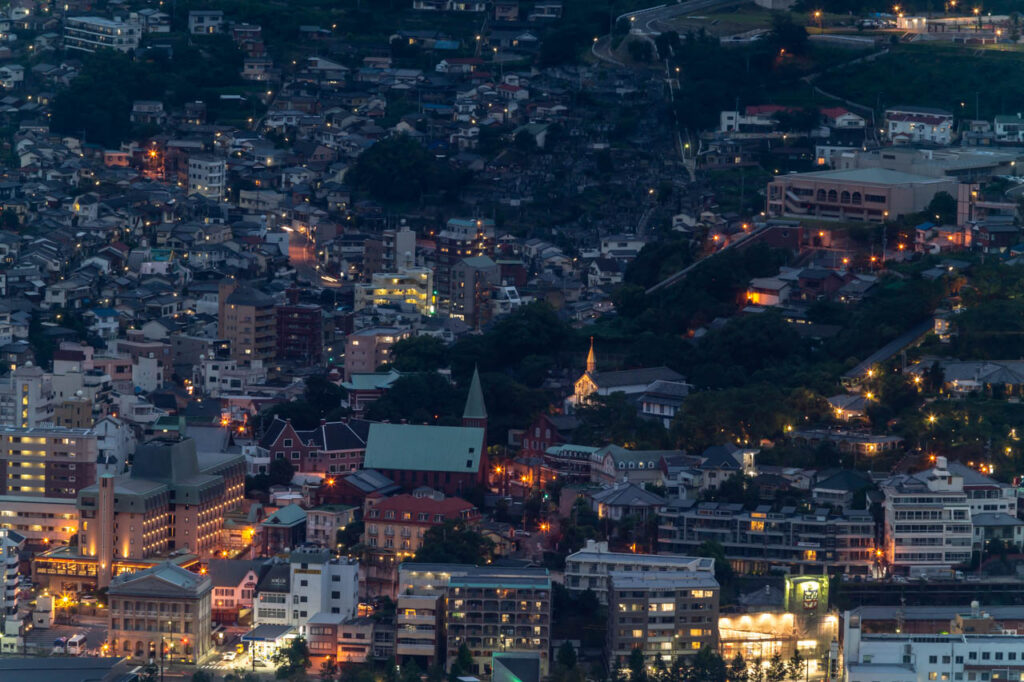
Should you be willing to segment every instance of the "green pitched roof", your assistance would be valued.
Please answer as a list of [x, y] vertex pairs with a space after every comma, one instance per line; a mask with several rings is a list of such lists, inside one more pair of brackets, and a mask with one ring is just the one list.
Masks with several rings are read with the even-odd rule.
[[479, 470], [481, 453], [484, 443], [484, 432], [483, 428], [379, 423], [374, 423], [370, 425], [364, 461], [364, 469], [433, 471], [444, 471], [458, 473], [474, 473]]
[[479, 376], [478, 370], [475, 366], [463, 414], [463, 419], [487, 419], [487, 414]]

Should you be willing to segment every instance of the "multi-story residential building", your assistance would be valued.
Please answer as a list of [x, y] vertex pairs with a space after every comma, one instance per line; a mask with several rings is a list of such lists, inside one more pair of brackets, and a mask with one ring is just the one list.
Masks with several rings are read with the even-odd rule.
[[295, 303], [276, 307], [277, 343], [277, 357], [281, 359], [292, 360], [312, 365], [320, 362], [323, 352], [324, 325], [323, 320], [323, 309], [318, 305]]
[[201, 459], [191, 438], [178, 441], [157, 440], [138, 447], [130, 474], [118, 476], [103, 474], [97, 484], [82, 489], [78, 496], [79, 515], [82, 520], [79, 538], [79, 554], [100, 566], [97, 576], [100, 588], [106, 586], [114, 559], [144, 559], [183, 549], [204, 556], [210, 556], [216, 550], [225, 513], [239, 505], [243, 499], [245, 462], [241, 455], [204, 453]]
[[521, 653], [539, 656], [541, 677], [546, 677], [549, 670], [551, 603], [551, 581], [547, 569], [517, 568], [470, 567], [462, 573], [450, 575], [444, 603], [444, 618], [446, 626], [446, 669], [454, 662], [462, 644], [466, 644], [473, 658], [473, 668], [466, 673], [490, 675], [492, 655], [496, 652]]
[[306, 542], [330, 548], [337, 544], [337, 533], [355, 521], [356, 507], [347, 505], [322, 505], [314, 508], [307, 509]]
[[275, 357], [277, 350], [276, 334], [277, 322], [274, 299], [248, 285], [240, 285], [234, 280], [221, 283], [219, 292], [218, 335], [229, 341], [231, 358], [246, 366], [257, 360], [267, 364]]
[[[370, 423], [362, 420], [354, 420], [323, 423], [312, 430], [296, 430], [290, 422], [276, 418], [265, 430], [259, 442], [259, 448], [270, 460], [285, 459], [299, 472], [308, 473], [340, 474], [362, 468]], [[328, 479], [328, 485], [333, 485]]]
[[453, 218], [448, 221], [446, 227], [437, 236], [435, 280], [439, 298], [438, 302], [439, 308], [446, 311], [450, 308], [453, 297], [453, 284], [452, 271], [462, 259], [483, 256], [493, 257], [495, 244], [494, 221], [489, 219], [475, 219]]
[[356, 284], [354, 309], [358, 311], [373, 306], [408, 306], [425, 315], [432, 315], [436, 310], [436, 297], [434, 291], [433, 271], [428, 268], [410, 267], [400, 269], [396, 272], [378, 272], [372, 274], [370, 282]]
[[266, 556], [290, 552], [292, 548], [300, 546], [306, 536], [306, 512], [300, 505], [292, 503], [279, 509], [262, 521], [259, 527], [259, 536], [253, 544], [260, 548], [261, 555]]
[[0, 623], [4, 620], [6, 616], [16, 614], [18, 605], [18, 576], [19, 554], [26, 540], [16, 532], [0, 528]]
[[113, 20], [100, 17], [77, 16], [64, 18], [64, 45], [66, 49], [92, 53], [104, 49], [110, 49], [122, 52], [130, 52], [139, 47], [142, 31], [141, 24], [135, 19], [124, 21], [117, 19]]
[[220, 33], [224, 24], [224, 13], [220, 10], [193, 10], [189, 12], [188, 21], [189, 33], [195, 35]]
[[224, 197], [226, 182], [226, 160], [217, 157], [205, 155], [191, 155], [188, 160], [187, 185], [188, 194], [198, 194], [206, 198], [219, 201]]
[[211, 648], [211, 597], [212, 585], [209, 578], [189, 571], [170, 563], [165, 563], [134, 573], [126, 573], [114, 578], [109, 587], [108, 636], [112, 655], [122, 656], [138, 663], [154, 659], [158, 661], [193, 664], [201, 660]]
[[640, 649], [647, 664], [652, 665], [659, 660], [668, 667], [679, 658], [693, 656], [705, 647], [716, 649], [718, 639], [719, 585], [713, 574], [707, 572], [681, 571], [658, 573], [631, 572], [613, 572], [609, 575], [607, 649], [609, 668], [625, 667], [634, 649]]
[[884, 556], [891, 571], [899, 575], [921, 575], [933, 572], [947, 572], [971, 559], [973, 532], [971, 507], [964, 489], [964, 478], [949, 471], [945, 457], [937, 457], [935, 468], [914, 474], [902, 474], [891, 477], [880, 486], [884, 495], [885, 529]]
[[334, 558], [328, 550], [300, 550], [290, 553], [287, 565], [279, 564], [272, 566], [258, 585], [255, 605], [254, 622], [258, 625], [290, 625], [305, 633], [305, 627], [311, 617], [320, 612], [351, 618], [355, 616], [358, 604], [358, 581], [359, 563], [345, 558]]
[[978, 613], [958, 615], [949, 620], [941, 633], [875, 633], [867, 630], [858, 612], [849, 612], [844, 619], [842, 670], [838, 673], [848, 682], [933, 682], [937, 680], [964, 682], [1018, 680], [1024, 667], [1024, 640], [1015, 629], [1005, 629]]
[[50, 498], [38, 496], [32, 497], [17, 495], [0, 495], [0, 528], [16, 532], [34, 545], [65, 544], [78, 532], [78, 512], [74, 498]]
[[481, 255], [461, 259], [452, 266], [450, 278], [449, 312], [450, 316], [464, 321], [471, 326], [478, 328], [490, 319], [492, 287], [501, 283], [500, 268], [489, 256]]
[[26, 428], [52, 423], [54, 411], [54, 394], [51, 377], [40, 368], [29, 363], [15, 367], [6, 378], [0, 380], [0, 424]]
[[349, 382], [354, 374], [374, 373], [377, 368], [391, 360], [390, 352], [394, 344], [410, 335], [407, 330], [395, 328], [371, 328], [358, 331], [348, 336], [346, 340], [345, 363], [345, 380]]
[[714, 575], [714, 560], [709, 558], [674, 555], [662, 555], [609, 552], [608, 543], [588, 540], [584, 548], [566, 558], [564, 577], [565, 587], [572, 592], [581, 592], [591, 590], [602, 604], [608, 604], [609, 578], [611, 573], [625, 574], [631, 572], [642, 574], [659, 574], [669, 572], [674, 574], [699, 573]]
[[381, 499], [367, 498], [363, 515], [365, 526], [363, 543], [370, 547], [393, 551], [397, 556], [405, 558], [412, 557], [422, 546], [425, 533], [430, 528], [448, 521], [455, 520], [471, 523], [479, 520], [480, 514], [473, 504], [457, 497], [445, 497], [443, 493], [427, 488], [421, 488], [410, 494], [403, 494]]
[[0, 427], [0, 494], [22, 497], [74, 498], [80, 490], [95, 483], [97, 472], [98, 441], [92, 430], [60, 427], [38, 427], [32, 428]]
[[867, 574], [874, 563], [876, 544], [875, 523], [867, 511], [851, 510], [839, 515], [823, 509], [799, 514], [794, 507], [784, 507], [776, 512], [767, 504], [748, 511], [741, 504], [705, 502], [697, 503], [692, 500], [673, 500], [659, 511], [659, 547], [664, 551], [682, 554], [694, 554], [703, 542], [712, 540], [722, 544], [726, 556], [737, 570], [743, 572], [760, 572], [776, 568], [788, 568], [798, 572], [816, 574], [831, 572]]
[[410, 656], [434, 662], [438, 654], [438, 649], [444, 630], [444, 598], [451, 575], [464, 573], [470, 567], [457, 564], [433, 564], [401, 563], [398, 569], [398, 585], [396, 601], [396, 657], [400, 661]]

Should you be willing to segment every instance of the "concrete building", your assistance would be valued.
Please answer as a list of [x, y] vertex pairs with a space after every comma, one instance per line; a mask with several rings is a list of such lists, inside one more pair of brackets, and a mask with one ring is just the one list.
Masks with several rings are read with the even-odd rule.
[[328, 550], [300, 550], [291, 552], [286, 563], [273, 565], [258, 584], [254, 609], [254, 624], [259, 625], [290, 625], [303, 635], [308, 621], [317, 613], [333, 614], [345, 619], [355, 617], [358, 605], [358, 580], [359, 564], [346, 558], [336, 559]]
[[952, 143], [955, 132], [953, 115], [945, 110], [921, 107], [894, 107], [886, 110], [884, 116], [884, 136], [894, 144], [928, 143], [940, 145], [948, 145]]
[[54, 412], [54, 392], [51, 377], [40, 368], [29, 363], [14, 368], [6, 378], [0, 380], [0, 424], [26, 428], [52, 423]]
[[433, 271], [429, 268], [409, 267], [400, 269], [396, 272], [379, 272], [371, 274], [371, 282], [355, 284], [355, 311], [374, 306], [394, 306], [399, 307], [408, 306], [425, 315], [432, 315], [436, 310], [437, 298], [434, 291]]
[[0, 624], [4, 621], [6, 617], [16, 614], [18, 609], [18, 576], [19, 554], [26, 540], [16, 532], [5, 529], [0, 529]]
[[955, 616], [943, 634], [873, 633], [864, 629], [859, 614], [849, 611], [844, 619], [843, 646], [843, 679], [849, 682], [932, 682], [939, 680], [963, 682], [1018, 680], [1024, 665], [1024, 641], [1015, 630], [1007, 630], [976, 612]]
[[50, 498], [15, 495], [0, 495], [0, 529], [15, 531], [33, 545], [55, 545], [66, 544], [78, 531], [78, 512], [74, 498]]
[[337, 543], [337, 533], [355, 521], [357, 508], [349, 505], [323, 505], [306, 510], [306, 542], [329, 548], [334, 547]]
[[367, 546], [391, 551], [400, 558], [411, 558], [422, 547], [426, 531], [447, 521], [458, 521], [473, 523], [479, 520], [480, 514], [473, 504], [457, 497], [446, 497], [443, 493], [427, 488], [420, 488], [409, 494], [403, 494], [381, 499], [367, 498], [363, 515], [365, 527], [363, 541]]
[[489, 256], [483, 255], [460, 259], [451, 269], [449, 313], [451, 317], [462, 320], [471, 326], [478, 328], [489, 321], [491, 309], [490, 303], [492, 286], [501, 284], [500, 268]]
[[874, 222], [881, 222], [924, 210], [937, 193], [944, 191], [956, 198], [958, 180], [948, 177], [930, 177], [877, 168], [809, 172], [776, 176], [768, 185], [767, 214], [773, 217], [801, 217]]
[[784, 507], [776, 512], [767, 504], [748, 511], [741, 504], [705, 502], [696, 503], [692, 500], [673, 500], [659, 511], [659, 546], [662, 551], [681, 554], [694, 554], [704, 541], [713, 538], [723, 546], [726, 556], [738, 572], [753, 573], [784, 567], [799, 573], [818, 574], [833, 572], [868, 574], [874, 564], [876, 546], [874, 521], [868, 511], [849, 510], [840, 515], [821, 509], [799, 514], [794, 507]]
[[447, 658], [445, 667], [449, 668], [454, 661], [462, 644], [466, 643], [473, 658], [473, 669], [465, 672], [471, 675], [490, 675], [492, 655], [497, 652], [533, 654], [540, 657], [541, 677], [546, 677], [549, 669], [551, 607], [551, 580], [546, 569], [470, 567], [461, 574], [451, 574], [444, 602], [444, 616], [447, 640]]
[[395, 343], [408, 337], [410, 333], [406, 330], [397, 328], [382, 328], [376, 327], [358, 331], [348, 336], [346, 340], [345, 359], [345, 381], [350, 381], [353, 375], [371, 373], [375, 372], [377, 368], [386, 363], [390, 362], [390, 352]]
[[91, 430], [59, 427], [36, 427], [32, 428], [0, 427], [0, 494], [21, 497], [56, 498], [74, 498], [81, 489], [94, 484], [96, 480], [98, 451], [97, 437]]
[[195, 35], [220, 33], [224, 24], [224, 13], [220, 10], [193, 10], [189, 12], [188, 21], [189, 33]]
[[278, 351], [276, 338], [277, 318], [274, 299], [248, 285], [239, 285], [236, 280], [221, 282], [219, 293], [218, 320], [218, 335], [230, 343], [230, 357], [245, 366], [250, 366], [252, 362], [258, 360], [266, 364], [272, 361]]
[[116, 477], [108, 473], [100, 477], [98, 484], [81, 489], [78, 498], [79, 515], [82, 521], [79, 539], [79, 553], [99, 564], [97, 576], [101, 587], [105, 586], [114, 559], [145, 559], [184, 549], [203, 556], [210, 556], [216, 551], [225, 513], [240, 505], [244, 491], [244, 458], [240, 455], [203, 453], [202, 459], [197, 455], [194, 440], [186, 439], [179, 441], [153, 441], [137, 448], [131, 473]]
[[884, 497], [885, 526], [884, 555], [890, 570], [897, 575], [925, 575], [931, 573], [949, 573], [953, 568], [969, 561], [971, 557], [973, 534], [971, 508], [964, 490], [964, 478], [949, 471], [945, 457], [937, 457], [935, 468], [914, 474], [902, 474], [891, 477], [880, 486]]
[[447, 223], [445, 228], [437, 235], [436, 264], [435, 277], [439, 298], [438, 304], [440, 309], [446, 311], [450, 309], [454, 295], [453, 270], [462, 259], [484, 256], [493, 257], [495, 242], [495, 228], [494, 221], [489, 219], [476, 219], [452, 218]]
[[187, 183], [187, 194], [198, 194], [206, 198], [219, 201], [224, 197], [226, 185], [226, 160], [217, 157], [202, 155], [191, 155], [188, 160]]
[[126, 53], [135, 50], [141, 44], [142, 28], [139, 22], [133, 19], [128, 21], [114, 20], [98, 17], [77, 16], [79, 17], [67, 17], [64, 22], [64, 45], [65, 49], [91, 53], [105, 49], [110, 49]]
[[640, 554], [613, 552], [608, 551], [608, 543], [588, 540], [584, 548], [566, 558], [564, 577], [565, 587], [572, 592], [593, 591], [602, 604], [608, 604], [609, 576], [613, 573], [623, 574], [631, 572], [642, 574], [653, 574], [670, 573], [675, 574], [698, 573], [714, 575], [714, 560], [709, 558], [668, 555]]
[[320, 363], [323, 353], [324, 327], [324, 312], [322, 307], [318, 305], [293, 303], [285, 306], [276, 307], [277, 357], [286, 360], [292, 360], [310, 365]]
[[719, 585], [711, 572], [675, 571], [662, 573], [614, 572], [609, 575], [607, 653], [610, 669], [620, 666], [625, 668], [634, 649], [640, 649], [647, 664], [652, 665], [659, 660], [669, 668], [677, 658], [695, 656], [704, 646], [716, 650], [718, 641]]
[[168, 663], [194, 664], [203, 658], [211, 647], [211, 597], [212, 585], [210, 579], [169, 563], [164, 563], [142, 571], [120, 575], [112, 580], [108, 594], [108, 639], [112, 653], [137, 662], [144, 662], [154, 659]]

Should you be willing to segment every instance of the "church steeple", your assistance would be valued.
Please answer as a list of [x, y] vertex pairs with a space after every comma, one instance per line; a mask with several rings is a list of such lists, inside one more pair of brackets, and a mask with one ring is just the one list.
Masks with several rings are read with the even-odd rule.
[[590, 338], [590, 348], [587, 356], [586, 365], [586, 374], [594, 374], [596, 371], [596, 358], [594, 350], [594, 339], [592, 335]]
[[487, 420], [487, 414], [478, 371], [478, 367], [474, 367], [474, 371], [471, 382], [465, 405], [462, 419], [465, 425], [469, 421]]

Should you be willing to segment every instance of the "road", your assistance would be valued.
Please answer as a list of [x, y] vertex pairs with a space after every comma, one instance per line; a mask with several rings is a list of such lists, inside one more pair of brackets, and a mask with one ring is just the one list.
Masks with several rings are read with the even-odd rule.
[[[659, 35], [661, 31], [670, 28], [663, 23], [678, 16], [711, 9], [732, 4], [736, 4], [736, 0], [690, 0], [686, 2], [656, 6], [625, 13], [616, 18], [616, 22], [624, 18], [632, 21], [631, 32], [635, 34], [650, 37]], [[615, 57], [611, 47], [611, 36], [605, 36], [598, 38], [592, 45], [592, 54], [599, 60], [621, 67], [626, 66], [623, 62]]]

